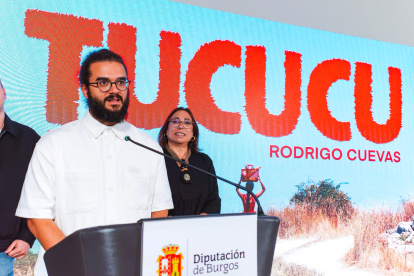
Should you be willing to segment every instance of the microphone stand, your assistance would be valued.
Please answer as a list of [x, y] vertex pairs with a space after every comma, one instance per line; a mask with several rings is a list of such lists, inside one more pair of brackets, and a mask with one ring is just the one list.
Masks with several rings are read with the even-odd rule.
[[253, 192], [242, 186], [216, 175], [190, 164], [183, 161], [170, 156], [149, 147], [137, 142], [131, 139], [130, 136], [125, 136], [125, 140], [133, 143], [146, 149], [173, 160], [179, 163], [197, 170], [202, 172], [213, 177], [223, 181], [236, 187], [245, 191], [251, 195], [254, 198], [258, 205], [258, 215], [266, 216], [263, 211], [262, 207], [257, 197]]

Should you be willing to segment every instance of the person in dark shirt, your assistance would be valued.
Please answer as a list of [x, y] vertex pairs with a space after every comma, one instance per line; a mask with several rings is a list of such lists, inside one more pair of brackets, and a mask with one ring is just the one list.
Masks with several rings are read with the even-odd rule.
[[35, 145], [40, 137], [34, 130], [26, 126], [13, 121], [5, 114], [4, 105], [6, 98], [6, 92], [0, 80], [0, 275], [13, 275], [13, 266], [15, 258], [20, 259], [27, 255], [30, 248], [33, 245], [35, 238], [28, 228], [26, 220], [15, 216], [16, 209], [19, 201], [22, 188], [26, 173]]
[[[165, 157], [166, 167], [172, 195], [174, 207], [174, 209], [168, 211], [170, 216], [193, 215], [220, 213], [221, 207], [221, 201], [218, 191], [217, 179], [192, 168], [181, 164]], [[198, 127], [192, 112], [188, 108], [178, 107], [170, 113], [160, 131], [158, 138], [159, 143], [165, 153], [209, 172], [215, 174], [213, 163], [209, 156], [203, 153], [199, 152], [198, 143], [199, 132]]]

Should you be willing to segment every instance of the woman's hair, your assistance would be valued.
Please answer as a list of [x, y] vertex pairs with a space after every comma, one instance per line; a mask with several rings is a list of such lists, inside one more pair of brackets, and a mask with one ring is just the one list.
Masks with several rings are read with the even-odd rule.
[[163, 149], [165, 149], [167, 144], [168, 144], [168, 139], [166, 135], [169, 126], [170, 120], [174, 113], [181, 110], [185, 111], [190, 115], [193, 125], [193, 135], [196, 139], [192, 141], [190, 140], [188, 144], [188, 148], [190, 148], [192, 153], [198, 153], [200, 149], [198, 147], [199, 130], [195, 119], [190, 109], [182, 107], [178, 107], [171, 111], [171, 112], [166, 119], [166, 120], [159, 133], [158, 137], [158, 141], [160, 145]]

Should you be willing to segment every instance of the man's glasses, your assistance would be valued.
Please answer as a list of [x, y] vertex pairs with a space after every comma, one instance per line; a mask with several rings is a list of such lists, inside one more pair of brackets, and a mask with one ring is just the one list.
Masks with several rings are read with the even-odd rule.
[[115, 83], [116, 88], [121, 91], [124, 91], [128, 88], [130, 81], [126, 79], [118, 79], [114, 82], [112, 82], [108, 79], [101, 79], [94, 83], [89, 83], [86, 85], [92, 85], [90, 84], [96, 85], [101, 92], [108, 92], [111, 88], [113, 83], [114, 85]]
[[181, 121], [177, 118], [172, 118], [174, 119], [170, 119], [170, 126], [175, 128], [179, 127], [180, 124], [182, 124], [184, 128], [188, 129], [189, 128], [193, 125], [193, 123], [192, 121], [188, 119], [183, 119], [185, 120]]

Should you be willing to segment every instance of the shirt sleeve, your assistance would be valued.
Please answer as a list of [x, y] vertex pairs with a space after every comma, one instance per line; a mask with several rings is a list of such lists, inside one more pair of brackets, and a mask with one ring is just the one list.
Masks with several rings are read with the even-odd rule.
[[[202, 209], [202, 213], [213, 214], [215, 214], [220, 213], [221, 209], [221, 200], [219, 196], [217, 180], [216, 178], [209, 176], [209, 194], [207, 200], [204, 205]], [[208, 157], [208, 158], [210, 165], [208, 169], [209, 172], [215, 175], [216, 175], [214, 167], [212, 160]]]
[[17, 237], [17, 239], [27, 242], [30, 246], [31, 247], [32, 247], [35, 240], [36, 239], [29, 229], [27, 225], [27, 221], [26, 219], [22, 219], [21, 228]]
[[16, 216], [27, 218], [37, 218], [54, 219], [55, 215], [55, 172], [52, 143], [47, 133], [37, 144], [28, 167], [19, 203], [16, 212]]
[[171, 192], [166, 169], [165, 162], [164, 158], [161, 156], [156, 159], [158, 160], [157, 173], [155, 183], [154, 195], [153, 198], [151, 211], [153, 212], [172, 209], [174, 208], [172, 200]]

